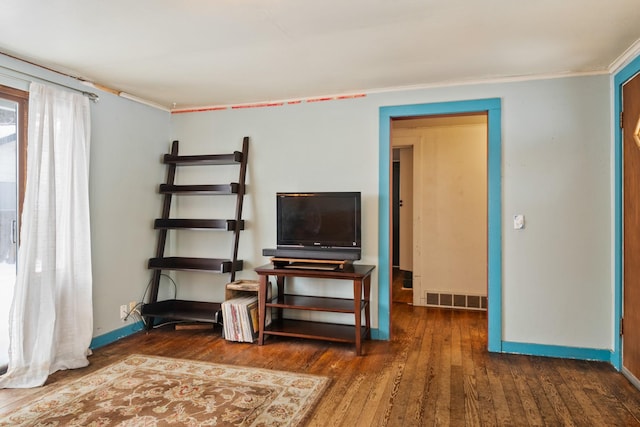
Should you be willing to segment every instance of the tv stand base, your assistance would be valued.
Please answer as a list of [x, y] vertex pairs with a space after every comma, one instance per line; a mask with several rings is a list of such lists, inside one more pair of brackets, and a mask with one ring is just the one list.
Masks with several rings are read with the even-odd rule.
[[[274, 265], [269, 264], [255, 269], [259, 277], [258, 299], [259, 303], [259, 329], [258, 344], [263, 346], [265, 337], [270, 335], [351, 343], [355, 344], [356, 355], [362, 355], [362, 341], [370, 337], [370, 294], [371, 274], [375, 267], [371, 265], [350, 264], [343, 269], [329, 270], [309, 270], [294, 268], [279, 268]], [[326, 280], [352, 281], [353, 298], [337, 298], [322, 296], [287, 294], [285, 280], [298, 277]], [[353, 317], [354, 325], [324, 323], [284, 318], [284, 310], [337, 313], [349, 314]], [[268, 297], [269, 276], [275, 277], [278, 289], [277, 298], [273, 299]], [[277, 314], [270, 325], [266, 325], [266, 310], [276, 310]]]

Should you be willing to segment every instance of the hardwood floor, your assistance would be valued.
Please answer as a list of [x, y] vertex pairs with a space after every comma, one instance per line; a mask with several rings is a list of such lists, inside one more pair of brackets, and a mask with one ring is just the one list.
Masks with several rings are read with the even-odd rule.
[[413, 289], [403, 287], [403, 273], [398, 269], [394, 267], [393, 271], [392, 294], [392, 299], [393, 303], [404, 303], [413, 304]]
[[[137, 334], [96, 350], [90, 358], [92, 364], [87, 368], [55, 373], [47, 383], [54, 386], [71, 380], [104, 366], [132, 353], [146, 354], [325, 375], [331, 378], [331, 384], [308, 421], [309, 426], [385, 426], [464, 425], [525, 426], [530, 425], [623, 426], [640, 425], [640, 393], [619, 373], [606, 363], [498, 354], [489, 354], [486, 350], [486, 313], [417, 307], [404, 303], [394, 303], [392, 341], [366, 341], [363, 347], [364, 356], [355, 356], [351, 345], [270, 337], [264, 345], [228, 342], [220, 338], [219, 330], [175, 330], [167, 327]], [[3, 412], [20, 406], [44, 391], [47, 387], [33, 390], [0, 390], [0, 408]]]

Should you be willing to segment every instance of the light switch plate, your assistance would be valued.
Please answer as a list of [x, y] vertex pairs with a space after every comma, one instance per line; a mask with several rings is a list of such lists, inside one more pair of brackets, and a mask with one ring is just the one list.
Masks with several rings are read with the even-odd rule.
[[514, 215], [513, 222], [514, 220], [514, 229], [519, 230], [524, 228], [525, 223], [524, 219], [524, 215], [520, 214], [516, 214], [518, 215]]

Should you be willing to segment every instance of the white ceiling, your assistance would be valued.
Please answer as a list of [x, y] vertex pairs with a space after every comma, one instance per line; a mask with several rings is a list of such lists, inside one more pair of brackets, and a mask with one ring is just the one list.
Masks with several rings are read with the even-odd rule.
[[498, 78], [606, 71], [640, 39], [640, 0], [217, 0], [56, 0], [5, 0], [0, 3], [0, 51], [169, 107], [184, 108], [296, 99], [327, 95], [369, 92], [381, 89], [489, 80]]

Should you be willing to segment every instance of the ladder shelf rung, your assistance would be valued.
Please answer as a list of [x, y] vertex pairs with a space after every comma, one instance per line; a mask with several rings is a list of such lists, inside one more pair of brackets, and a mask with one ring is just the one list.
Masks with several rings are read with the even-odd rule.
[[180, 257], [165, 257], [163, 258], [150, 258], [148, 264], [148, 269], [163, 270], [201, 271], [225, 273], [242, 270], [243, 264], [243, 260], [236, 260], [235, 265], [232, 269], [233, 263], [230, 259], [206, 258]]
[[218, 323], [221, 319], [217, 318], [221, 307], [221, 303], [183, 300], [179, 300], [173, 299], [144, 304], [141, 311], [143, 316], [151, 316], [169, 320], [173, 319], [177, 320], [194, 321], [201, 322]]
[[[230, 219], [156, 219], [154, 223], [154, 229], [182, 229], [203, 230], [205, 229], [214, 230], [235, 231], [236, 220]], [[239, 221], [239, 230], [244, 230], [244, 220]]]
[[184, 166], [209, 165], [228, 165], [241, 164], [243, 156], [241, 152], [235, 151], [234, 153], [230, 154], [200, 155], [184, 155], [182, 156], [169, 154], [165, 154], [162, 161], [166, 164], [174, 164], [177, 166], [183, 165]]
[[164, 194], [185, 194], [208, 195], [221, 195], [238, 194], [239, 183], [231, 183], [229, 184], [199, 185], [184, 185], [164, 184], [160, 184], [159, 189], [159, 193]]

